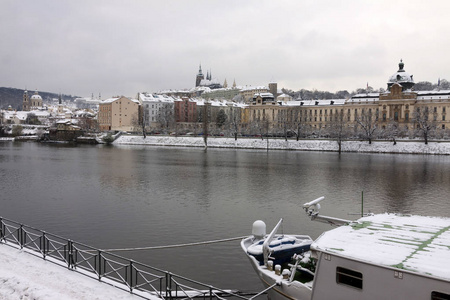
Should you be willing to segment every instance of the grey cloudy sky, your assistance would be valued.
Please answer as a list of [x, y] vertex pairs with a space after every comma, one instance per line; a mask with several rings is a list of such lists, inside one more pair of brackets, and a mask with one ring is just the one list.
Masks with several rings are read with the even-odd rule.
[[101, 93], [103, 98], [119, 95], [133, 96], [142, 91], [154, 92], [165, 89], [186, 89], [194, 86], [199, 63], [222, 83], [226, 79], [229, 85], [235, 80], [237, 85], [266, 85], [271, 81], [278, 81], [278, 86], [296, 90], [304, 88], [333, 91], [344, 90], [352, 91], [369, 85], [375, 88], [385, 87], [388, 77], [396, 71], [401, 58], [404, 62], [406, 71], [414, 75], [415, 81], [437, 82], [438, 78], [449, 79], [450, 20], [446, 15], [450, 10], [450, 1], [356, 1], [245, 0], [122, 0], [2, 0], [0, 14], [0, 74], [1, 86], [56, 92], [84, 96]]

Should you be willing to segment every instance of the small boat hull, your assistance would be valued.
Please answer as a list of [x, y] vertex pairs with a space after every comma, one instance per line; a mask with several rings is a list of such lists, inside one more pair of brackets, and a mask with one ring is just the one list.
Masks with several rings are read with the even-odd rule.
[[[284, 299], [293, 299], [302, 300], [311, 299], [312, 288], [312, 284], [304, 283], [295, 280], [291, 282], [289, 279], [283, 278], [282, 274], [277, 273], [273, 270], [269, 270], [264, 264], [263, 252], [258, 250], [258, 245], [261, 241], [254, 242], [254, 237], [249, 237], [241, 241], [241, 246], [250, 261], [252, 266], [258, 275], [265, 288], [272, 287], [267, 291], [269, 299], [273, 300]], [[299, 235], [288, 236], [284, 235], [276, 235], [272, 244], [270, 256], [275, 265], [280, 264], [284, 264], [290, 262], [293, 255], [302, 253], [308, 251], [312, 240], [309, 236]], [[292, 243], [292, 238], [296, 241]]]
[[242, 249], [245, 251], [248, 258], [251, 264], [264, 286], [266, 288], [272, 287], [267, 291], [268, 299], [273, 300], [289, 299], [296, 300], [310, 300], [312, 291], [312, 284], [302, 283], [298, 281], [294, 281], [290, 282], [288, 279], [284, 279], [282, 275], [275, 274], [275, 271], [267, 269], [267, 267], [261, 264], [254, 255], [248, 253], [246, 244], [250, 242], [245, 240], [252, 239], [248, 237], [241, 242]]

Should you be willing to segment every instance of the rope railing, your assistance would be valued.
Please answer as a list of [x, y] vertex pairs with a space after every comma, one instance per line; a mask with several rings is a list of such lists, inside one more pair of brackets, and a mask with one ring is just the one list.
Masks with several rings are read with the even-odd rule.
[[198, 242], [190, 243], [177, 244], [160, 246], [137, 247], [131, 248], [123, 248], [107, 249], [103, 249], [103, 251], [110, 252], [129, 251], [146, 250], [150, 250], [167, 249], [172, 248], [187, 247], [194, 246], [211, 244], [227, 242], [231, 241], [240, 240], [248, 236], [239, 236], [241, 237], [236, 237], [223, 239], [207, 241]]
[[250, 298], [243, 296], [237, 291], [220, 289], [209, 285], [144, 264], [127, 259], [112, 252], [124, 251], [162, 249], [193, 246], [226, 242], [245, 238], [239, 237], [176, 245], [113, 249], [98, 249], [28, 226], [0, 217], [0, 244], [15, 244], [21, 249], [26, 249], [40, 255], [43, 259], [51, 261], [75, 271], [79, 269], [88, 272], [91, 277], [138, 295], [145, 299], [178, 299], [182, 298], [189, 299], [197, 298], [210, 299], [255, 299], [266, 292], [245, 294], [247, 295], [256, 295]]

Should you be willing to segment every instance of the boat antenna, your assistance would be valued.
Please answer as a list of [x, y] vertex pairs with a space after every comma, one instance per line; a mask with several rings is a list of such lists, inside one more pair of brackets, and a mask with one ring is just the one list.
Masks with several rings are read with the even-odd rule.
[[361, 191], [361, 217], [365, 216], [364, 215], [364, 200], [363, 193], [365, 192]]
[[312, 201], [308, 202], [303, 205], [303, 207], [307, 215], [313, 220], [329, 224], [335, 226], [339, 226], [347, 224], [352, 222], [353, 221], [337, 218], [327, 216], [319, 215], [320, 206], [319, 202], [320, 202], [326, 198], [322, 196], [322, 197], [316, 199]]

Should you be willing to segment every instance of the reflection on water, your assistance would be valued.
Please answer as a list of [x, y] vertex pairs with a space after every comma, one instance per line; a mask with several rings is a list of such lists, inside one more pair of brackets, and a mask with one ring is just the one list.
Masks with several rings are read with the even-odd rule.
[[[123, 146], [117, 147], [95, 146], [67, 146], [9, 142], [0, 144], [0, 215], [98, 248], [115, 248], [165, 245], [249, 235], [254, 220], [262, 218], [270, 229], [282, 216], [284, 220], [283, 230], [287, 233], [308, 234], [315, 238], [324, 230], [330, 229], [327, 225], [309, 221], [302, 212], [301, 204], [321, 196], [326, 197], [322, 213], [349, 219], [349, 213], [359, 213], [361, 208], [361, 192], [364, 191], [365, 210], [375, 212], [395, 212], [450, 216], [448, 197], [450, 193], [450, 156], [441, 156], [335, 153], [233, 150]], [[255, 290], [261, 287], [237, 242], [190, 248], [181, 248], [122, 254], [133, 259], [224, 288]]]

